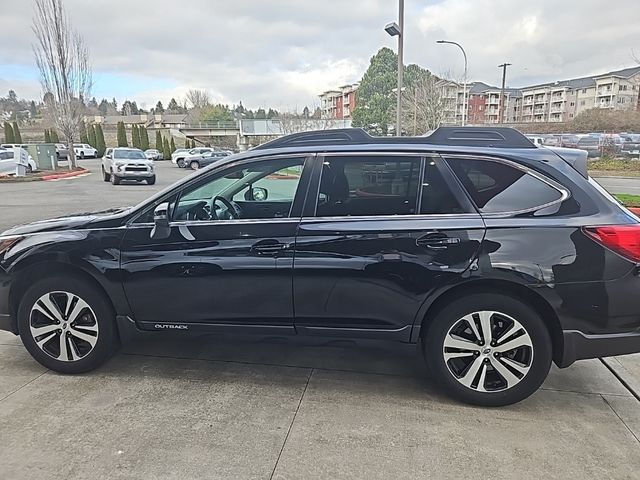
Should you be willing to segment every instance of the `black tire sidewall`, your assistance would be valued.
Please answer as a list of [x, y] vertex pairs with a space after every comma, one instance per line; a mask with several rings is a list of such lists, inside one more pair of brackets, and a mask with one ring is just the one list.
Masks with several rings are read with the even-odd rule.
[[[519, 300], [506, 295], [486, 293], [488, 294], [475, 294], [460, 298], [455, 303], [440, 310], [433, 319], [428, 328], [423, 341], [424, 354], [430, 370], [438, 382], [454, 397], [466, 403], [483, 406], [501, 406], [516, 403], [530, 396], [542, 385], [548, 374], [552, 359], [552, 342], [546, 326], [534, 310]], [[487, 393], [474, 391], [459, 383], [449, 371], [442, 354], [444, 338], [453, 324], [469, 313], [482, 310], [491, 310], [506, 314], [520, 322], [530, 335], [533, 345], [533, 363], [525, 378], [512, 388], [503, 391]]]
[[[47, 368], [62, 373], [80, 373], [92, 370], [100, 365], [111, 356], [117, 344], [117, 330], [115, 324], [115, 315], [111, 306], [102, 292], [84, 279], [73, 276], [62, 276], [43, 279], [33, 284], [26, 292], [22, 298], [18, 310], [18, 326], [21, 339], [25, 347], [38, 362]], [[29, 326], [31, 309], [34, 303], [44, 294], [53, 291], [66, 291], [77, 295], [89, 305], [95, 314], [99, 330], [97, 342], [93, 350], [80, 360], [68, 362], [58, 360], [48, 355], [39, 348], [31, 335]]]
[[153, 177], [149, 177], [147, 180], [147, 184], [150, 185], [154, 185], [156, 182], [156, 178], [154, 175]]

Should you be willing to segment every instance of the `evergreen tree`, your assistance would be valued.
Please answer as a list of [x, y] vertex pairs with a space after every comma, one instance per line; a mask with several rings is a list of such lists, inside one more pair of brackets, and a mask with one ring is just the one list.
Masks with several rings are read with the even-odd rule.
[[184, 148], [190, 148], [190, 141], [188, 137], [186, 139], [185, 137], [185, 141]]
[[173, 113], [180, 113], [180, 108], [175, 98], [171, 98], [171, 99], [167, 107], [167, 110]]
[[117, 141], [118, 147], [126, 147], [128, 146], [126, 133], [124, 122], [118, 122], [117, 127]]
[[86, 144], [89, 143], [88, 138], [86, 126], [84, 122], [85, 121], [82, 121], [79, 128], [80, 132], [80, 143]]
[[163, 158], [168, 159], [170, 159], [171, 158], [171, 154], [170, 147], [169, 143], [166, 137], [165, 137], [163, 141], [163, 148], [162, 150], [163, 154]]
[[196, 148], [196, 144], [195, 139], [192, 139], [191, 148]]
[[176, 148], [175, 143], [173, 137], [171, 137], [170, 146], [171, 153], [175, 152]]
[[149, 145], [149, 139], [147, 129], [143, 126], [141, 126], [139, 131], [141, 148], [142, 150], [146, 150], [150, 148]]
[[132, 145], [135, 148], [140, 148], [140, 143], [139, 130], [137, 125], [133, 124], [131, 129]]
[[267, 118], [265, 110], [263, 108], [259, 108], [256, 112], [254, 118], [257, 119], [265, 119]]
[[98, 150], [98, 155], [100, 156], [104, 155], [104, 153], [106, 149], [106, 145], [104, 135], [102, 128], [100, 124], [96, 124], [95, 126], [96, 144], [95, 148]]
[[98, 109], [101, 115], [106, 116], [108, 112], [109, 104], [109, 103], [107, 100], [103, 98], [98, 106]]
[[155, 147], [161, 154], [163, 151], [163, 145], [162, 138], [161, 134], [159, 130], [156, 130], [156, 136]]
[[13, 129], [10, 123], [8, 122], [4, 122], [4, 129], [5, 143], [15, 143], [14, 140], [14, 136]]
[[44, 132], [44, 142], [47, 143], [51, 143], [51, 137], [50, 133], [48, 129], [45, 129]]
[[155, 108], [155, 113], [160, 114], [164, 113], [164, 108], [161, 101], [158, 101]]
[[30, 118], [35, 118], [35, 117], [37, 114], [37, 110], [36, 106], [35, 101], [32, 100], [29, 105]]
[[93, 124], [90, 124], [87, 131], [88, 143], [93, 147], [97, 149], [97, 141], [95, 127]]
[[52, 129], [50, 131], [51, 142], [54, 143], [60, 143], [60, 141], [56, 130]]
[[19, 130], [17, 122], [13, 122], [13, 135], [14, 141], [11, 143], [21, 144], [22, 142], [21, 134]]

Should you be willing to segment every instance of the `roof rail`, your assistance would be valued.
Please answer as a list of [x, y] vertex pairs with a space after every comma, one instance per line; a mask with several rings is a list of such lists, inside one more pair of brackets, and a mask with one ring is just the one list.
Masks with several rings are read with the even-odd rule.
[[360, 128], [348, 128], [301, 132], [288, 135], [269, 141], [254, 149], [265, 149], [291, 147], [344, 145], [377, 144], [412, 144], [489, 147], [512, 148], [536, 148], [534, 144], [520, 132], [510, 127], [440, 127], [427, 136], [413, 137], [373, 137]]

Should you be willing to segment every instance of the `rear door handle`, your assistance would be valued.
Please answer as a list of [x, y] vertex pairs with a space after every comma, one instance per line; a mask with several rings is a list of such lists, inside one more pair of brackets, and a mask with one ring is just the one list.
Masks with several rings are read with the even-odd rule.
[[416, 239], [416, 245], [434, 250], [442, 250], [446, 249], [450, 245], [456, 244], [460, 243], [461, 239], [457, 237], [448, 237], [447, 235], [440, 233], [430, 233]]
[[289, 248], [289, 244], [283, 243], [276, 241], [272, 241], [266, 240], [255, 244], [251, 247], [251, 251], [260, 255], [272, 255]]

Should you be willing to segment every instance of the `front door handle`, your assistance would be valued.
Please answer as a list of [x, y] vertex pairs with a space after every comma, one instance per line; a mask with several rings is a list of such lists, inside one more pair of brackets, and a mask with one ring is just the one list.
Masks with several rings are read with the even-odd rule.
[[449, 237], [445, 234], [441, 233], [430, 233], [416, 239], [416, 245], [434, 250], [443, 250], [447, 249], [449, 245], [457, 244], [460, 243], [461, 239], [457, 237]]
[[251, 251], [260, 255], [273, 255], [281, 251], [289, 249], [289, 244], [283, 243], [273, 240], [266, 240], [264, 241], [258, 242], [251, 247]]

